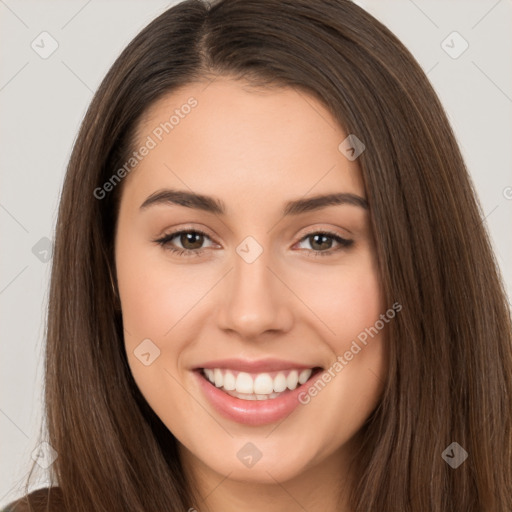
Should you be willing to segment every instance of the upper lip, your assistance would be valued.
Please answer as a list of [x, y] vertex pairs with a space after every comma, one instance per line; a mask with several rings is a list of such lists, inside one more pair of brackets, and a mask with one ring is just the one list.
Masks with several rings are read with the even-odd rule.
[[209, 368], [207, 369], [224, 368], [243, 372], [252, 373], [269, 372], [290, 369], [306, 369], [318, 367], [317, 365], [305, 364], [289, 361], [267, 358], [268, 359], [252, 360], [248, 360], [231, 358], [229, 359], [225, 359], [206, 362], [196, 367], [196, 369]]

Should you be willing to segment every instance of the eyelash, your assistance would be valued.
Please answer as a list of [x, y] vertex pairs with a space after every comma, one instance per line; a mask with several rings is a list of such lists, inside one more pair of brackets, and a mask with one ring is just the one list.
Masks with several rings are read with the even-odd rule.
[[[199, 249], [195, 250], [175, 248], [170, 246], [170, 240], [179, 235], [192, 233], [202, 235], [210, 239], [209, 235], [200, 230], [194, 229], [187, 230], [182, 230], [173, 232], [165, 235], [159, 239], [153, 241], [166, 249], [179, 256], [199, 256], [203, 253], [205, 249]], [[313, 252], [312, 257], [323, 256], [328, 256], [341, 250], [349, 248], [353, 244], [354, 240], [345, 239], [334, 233], [326, 231], [314, 231], [307, 234], [298, 241], [301, 242], [314, 235], [323, 235], [336, 241], [341, 246], [336, 249], [330, 249], [323, 251], [307, 250]]]

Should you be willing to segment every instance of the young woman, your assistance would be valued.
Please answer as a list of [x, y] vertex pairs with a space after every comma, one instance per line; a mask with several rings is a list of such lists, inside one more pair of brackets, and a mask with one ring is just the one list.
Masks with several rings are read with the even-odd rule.
[[390, 31], [360, 8], [346, 0], [220, 0], [212, 2], [187, 0], [163, 13], [132, 41], [105, 77], [84, 119], [67, 171], [56, 230], [46, 354], [46, 408], [49, 445], [59, 454], [50, 467], [54, 486], [18, 501], [16, 510], [87, 511], [267, 511], [498, 512], [512, 510], [511, 440], [512, 354], [510, 312], [470, 179], [442, 106], [419, 65]]

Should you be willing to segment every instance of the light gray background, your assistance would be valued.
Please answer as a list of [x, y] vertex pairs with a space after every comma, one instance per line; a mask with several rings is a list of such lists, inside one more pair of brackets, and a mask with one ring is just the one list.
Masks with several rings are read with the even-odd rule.
[[[42, 359], [50, 261], [44, 262], [44, 250], [35, 255], [32, 249], [43, 238], [52, 239], [59, 196], [66, 164], [82, 118], [95, 90], [120, 51], [150, 21], [174, 2], [139, 0], [40, 1], [0, 0], [0, 178], [0, 230], [2, 244], [0, 274], [1, 353], [0, 360], [0, 507], [21, 495], [19, 484], [24, 481], [37, 440], [41, 418], [43, 364]], [[357, 2], [390, 28], [412, 52], [428, 75], [446, 109], [479, 194], [485, 217], [510, 297], [512, 289], [512, 38], [510, 30], [512, 15], [512, 0], [364, 0]], [[440, 45], [455, 30], [469, 43], [468, 49], [454, 60]], [[41, 43], [38, 35], [45, 30], [58, 42], [58, 49], [47, 59], [42, 58], [30, 47], [33, 39], [48, 50], [49, 42]], [[455, 51], [461, 48], [461, 41], [452, 37], [445, 42]], [[37, 488], [45, 483], [45, 474], [41, 469]]]

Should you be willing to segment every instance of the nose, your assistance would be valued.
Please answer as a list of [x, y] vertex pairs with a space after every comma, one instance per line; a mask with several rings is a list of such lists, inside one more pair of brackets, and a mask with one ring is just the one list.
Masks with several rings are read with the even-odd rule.
[[290, 330], [293, 323], [292, 305], [293, 295], [284, 283], [284, 276], [279, 276], [279, 272], [271, 266], [265, 250], [254, 262], [249, 263], [237, 254], [234, 255], [234, 268], [226, 277], [221, 290], [222, 297], [220, 309], [218, 313], [218, 325], [220, 329], [237, 332], [241, 338], [255, 339], [269, 331], [282, 334]]

